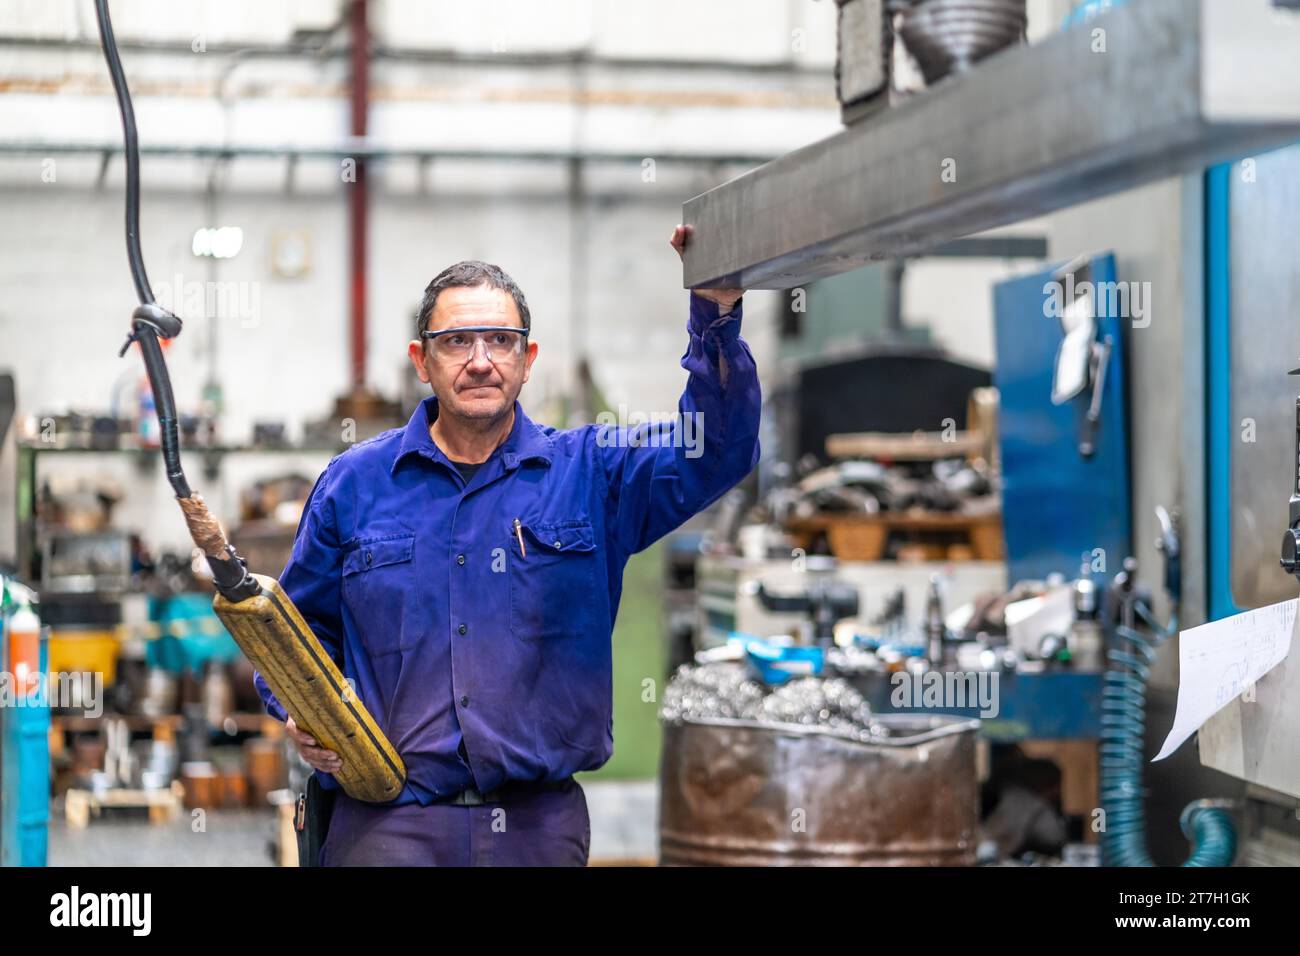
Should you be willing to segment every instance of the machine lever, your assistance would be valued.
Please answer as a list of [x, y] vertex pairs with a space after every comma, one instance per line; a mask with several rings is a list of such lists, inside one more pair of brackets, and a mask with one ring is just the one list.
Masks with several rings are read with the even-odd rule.
[[1082, 426], [1079, 447], [1079, 452], [1082, 457], [1089, 458], [1096, 452], [1096, 439], [1104, 393], [1105, 377], [1114, 341], [1108, 335], [1094, 349], [1096, 368], [1094, 372], [1090, 404]]
[[[1293, 488], [1289, 501], [1288, 527], [1284, 534], [1281, 550], [1280, 564], [1287, 573], [1300, 577], [1300, 397], [1296, 397], [1296, 431], [1295, 454], [1292, 460], [1292, 468], [1294, 477]], [[1300, 368], [1289, 373], [1293, 375], [1300, 373]]]

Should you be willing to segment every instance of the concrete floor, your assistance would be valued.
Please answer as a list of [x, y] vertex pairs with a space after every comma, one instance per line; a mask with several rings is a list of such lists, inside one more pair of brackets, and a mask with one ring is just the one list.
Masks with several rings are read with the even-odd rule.
[[[113, 866], [272, 866], [276, 825], [274, 814], [269, 810], [208, 810], [205, 830], [194, 833], [188, 812], [165, 824], [150, 824], [140, 815], [119, 813], [92, 820], [86, 829], [70, 829], [65, 822], [61, 801], [51, 806], [49, 865], [66, 867]], [[593, 865], [653, 862], [657, 852], [657, 789], [655, 781], [587, 781], [582, 784], [588, 801], [592, 830], [590, 861]]]

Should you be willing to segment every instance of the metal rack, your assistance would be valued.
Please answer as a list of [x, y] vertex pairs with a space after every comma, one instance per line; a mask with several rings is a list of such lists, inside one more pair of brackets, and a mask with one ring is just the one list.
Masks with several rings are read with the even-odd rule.
[[[141, 465], [152, 469], [158, 466], [158, 449], [141, 446], [125, 446], [98, 448], [89, 446], [51, 445], [38, 442], [19, 442], [17, 446], [16, 521], [16, 561], [19, 580], [34, 581], [34, 557], [39, 551], [39, 529], [35, 514], [38, 486], [38, 463], [40, 458], [50, 455], [124, 455], [136, 458]], [[267, 455], [335, 455], [341, 450], [336, 447], [314, 446], [269, 447], [221, 445], [181, 449], [183, 457], [202, 455], [205, 467], [212, 468], [227, 456], [252, 454]]]

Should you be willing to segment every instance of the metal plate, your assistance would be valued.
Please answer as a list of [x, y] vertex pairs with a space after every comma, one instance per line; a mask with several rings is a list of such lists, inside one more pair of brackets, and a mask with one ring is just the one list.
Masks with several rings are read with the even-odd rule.
[[1288, 656], [1255, 684], [1255, 700], [1234, 699], [1197, 731], [1201, 761], [1206, 766], [1293, 797], [1300, 798], [1300, 749], [1297, 745], [1295, 729], [1300, 726], [1300, 645], [1300, 618], [1297, 619]]
[[1300, 262], [1294, 251], [1296, 223], [1300, 221], [1300, 146], [1256, 157], [1252, 165], [1235, 165], [1230, 189], [1231, 323], [1230, 327], [1231, 477], [1231, 586], [1235, 605], [1251, 609], [1295, 597], [1297, 582], [1280, 568], [1278, 558], [1283, 531], [1287, 528], [1295, 449], [1295, 399], [1300, 390], [1300, 377], [1286, 374], [1300, 363], [1300, 326], [1294, 320], [1294, 303], [1300, 302]]

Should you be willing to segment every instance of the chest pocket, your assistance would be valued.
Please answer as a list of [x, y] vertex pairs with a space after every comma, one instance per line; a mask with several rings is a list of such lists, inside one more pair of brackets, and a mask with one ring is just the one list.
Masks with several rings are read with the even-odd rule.
[[586, 519], [546, 523], [524, 523], [521, 529], [525, 552], [521, 557], [518, 537], [512, 527], [508, 540], [509, 595], [511, 628], [516, 637], [530, 641], [562, 639], [588, 633], [600, 623], [599, 609], [606, 603], [598, 590], [602, 579], [598, 572], [601, 560], [592, 526]]
[[359, 539], [355, 548], [345, 555], [342, 571], [343, 594], [367, 651], [372, 655], [396, 652], [413, 643], [418, 625], [413, 604], [418, 593], [414, 578], [414, 532]]

